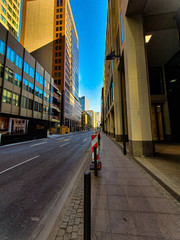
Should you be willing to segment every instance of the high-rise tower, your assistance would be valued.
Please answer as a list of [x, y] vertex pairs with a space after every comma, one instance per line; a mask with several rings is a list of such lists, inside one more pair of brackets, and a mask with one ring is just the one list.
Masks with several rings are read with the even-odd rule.
[[0, 23], [7, 29], [17, 38], [18, 38], [19, 32], [19, 24], [20, 14], [21, 0], [1, 0], [0, 3]]
[[79, 95], [79, 60], [78, 37], [69, 0], [50, 0], [46, 1], [42, 0], [25, 0], [23, 4], [22, 20], [21, 41], [22, 45], [46, 68], [53, 77], [55, 83], [62, 92], [63, 93], [62, 114], [62, 124], [70, 127], [72, 131], [80, 127], [81, 109], [78, 99]]

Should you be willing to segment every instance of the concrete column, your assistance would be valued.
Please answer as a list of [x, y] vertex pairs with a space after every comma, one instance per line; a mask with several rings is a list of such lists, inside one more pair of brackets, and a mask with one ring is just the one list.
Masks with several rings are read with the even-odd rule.
[[142, 15], [136, 15], [131, 17], [124, 17], [125, 31], [124, 45], [125, 67], [125, 75], [126, 89], [127, 107], [128, 127], [129, 145], [129, 149], [131, 154], [135, 156], [152, 156], [154, 153], [154, 147], [152, 135], [152, 129], [150, 107], [150, 97], [148, 79], [147, 70], [147, 66], [145, 54], [145, 48], [143, 26]]
[[115, 137], [116, 141], [120, 142], [123, 141], [122, 121], [122, 117], [121, 102], [121, 98], [120, 93], [121, 95], [121, 91], [120, 86], [121, 88], [120, 79], [120, 74], [118, 70], [117, 72], [118, 66], [117, 62], [118, 61], [114, 60], [114, 69], [115, 69], [113, 73], [114, 79], [113, 77], [114, 87], [114, 117], [115, 133]]
[[110, 112], [110, 136], [114, 138], [114, 112]]

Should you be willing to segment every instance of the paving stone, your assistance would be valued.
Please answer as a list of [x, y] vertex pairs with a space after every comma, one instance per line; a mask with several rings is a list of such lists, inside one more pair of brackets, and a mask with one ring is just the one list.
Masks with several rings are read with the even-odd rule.
[[66, 229], [66, 233], [71, 233], [72, 231], [73, 226], [72, 228], [72, 226], [68, 226]]
[[78, 225], [74, 225], [73, 228], [73, 232], [77, 232], [79, 228], [78, 229]]
[[63, 222], [60, 227], [63, 229], [66, 229], [67, 225], [67, 222]]
[[60, 229], [57, 235], [57, 237], [61, 237], [65, 235], [65, 229]]

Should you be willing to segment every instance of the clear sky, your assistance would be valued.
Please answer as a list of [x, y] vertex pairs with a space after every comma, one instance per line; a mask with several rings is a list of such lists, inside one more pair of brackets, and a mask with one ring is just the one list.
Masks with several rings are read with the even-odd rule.
[[79, 39], [79, 66], [80, 88], [80, 96], [86, 96], [89, 100], [89, 106], [90, 110], [100, 111], [101, 105], [101, 91], [103, 84], [104, 59], [105, 51], [106, 24], [107, 14], [107, 6], [108, 0], [70, 0], [70, 2], [75, 22]]

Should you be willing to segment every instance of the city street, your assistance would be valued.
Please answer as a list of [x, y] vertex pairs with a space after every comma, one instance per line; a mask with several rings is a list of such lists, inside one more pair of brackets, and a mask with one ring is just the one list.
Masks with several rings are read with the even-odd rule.
[[51, 138], [36, 140], [24, 143], [0, 147], [0, 240], [26, 240], [35, 238], [49, 220], [48, 218], [53, 211], [56, 204], [61, 205], [70, 191], [74, 181], [80, 169], [84, 159], [90, 146], [90, 137], [93, 132], [82, 132], [65, 135], [61, 135]]

